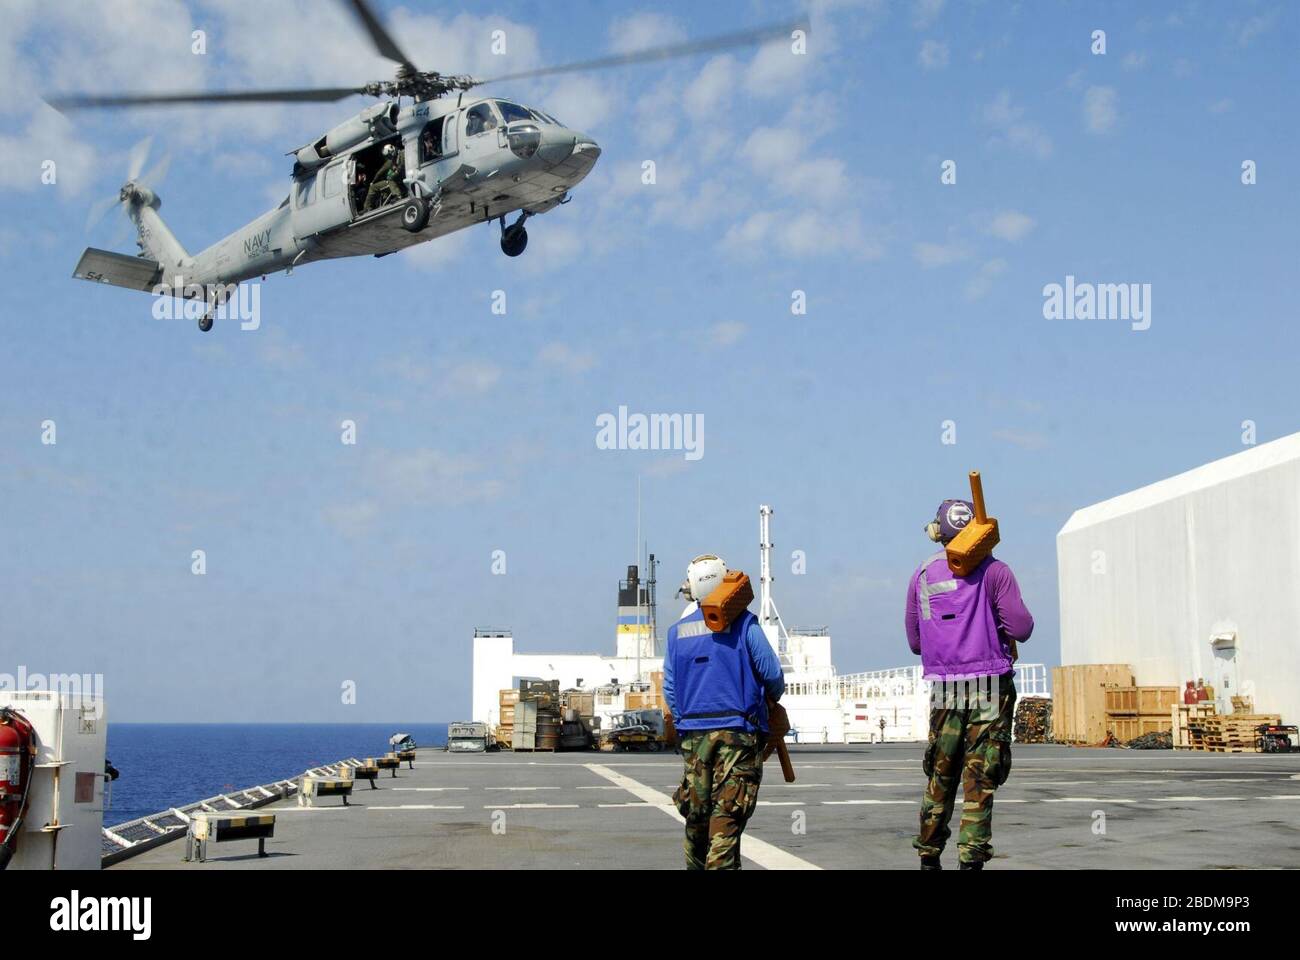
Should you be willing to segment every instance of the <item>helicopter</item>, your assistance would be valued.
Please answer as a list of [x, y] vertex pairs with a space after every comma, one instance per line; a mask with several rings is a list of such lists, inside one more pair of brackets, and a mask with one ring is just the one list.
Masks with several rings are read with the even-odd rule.
[[504, 97], [478, 96], [477, 88], [487, 84], [664, 60], [761, 43], [802, 29], [795, 25], [772, 26], [484, 79], [419, 70], [401, 48], [367, 0], [345, 0], [379, 54], [397, 64], [394, 78], [353, 87], [107, 95], [70, 93], [47, 101], [57, 110], [273, 102], [337, 102], [358, 94], [381, 99], [289, 154], [293, 159], [291, 191], [280, 204], [200, 252], [190, 255], [159, 215], [161, 200], [142, 171], [147, 149], [134, 151], [126, 182], [108, 203], [121, 207], [136, 229], [137, 256], [87, 247], [72, 277], [129, 289], [205, 301], [198, 329], [211, 331], [216, 312], [245, 281], [323, 260], [366, 255], [381, 257], [480, 223], [499, 222], [502, 253], [517, 258], [528, 245], [527, 220], [571, 201], [570, 191], [589, 174], [602, 152], [594, 138], [561, 124], [551, 113]]

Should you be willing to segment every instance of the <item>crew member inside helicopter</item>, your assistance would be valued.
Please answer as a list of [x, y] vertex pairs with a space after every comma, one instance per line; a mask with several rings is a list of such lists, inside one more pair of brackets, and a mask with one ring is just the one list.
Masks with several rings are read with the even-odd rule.
[[404, 165], [404, 151], [390, 143], [383, 146], [384, 162], [376, 172], [375, 177], [366, 194], [365, 207], [367, 211], [373, 210], [402, 198], [403, 194], [402, 186], [405, 174]]
[[364, 202], [368, 191], [369, 177], [364, 163], [358, 161], [355, 166], [354, 181], [351, 187], [351, 198], [353, 210], [361, 211], [364, 207]]
[[425, 125], [420, 140], [420, 161], [423, 165], [436, 159], [441, 155], [441, 130], [443, 119], [439, 118]]
[[494, 113], [489, 103], [484, 102], [471, 107], [467, 113], [466, 130], [466, 136], [471, 137], [497, 128], [497, 121]]

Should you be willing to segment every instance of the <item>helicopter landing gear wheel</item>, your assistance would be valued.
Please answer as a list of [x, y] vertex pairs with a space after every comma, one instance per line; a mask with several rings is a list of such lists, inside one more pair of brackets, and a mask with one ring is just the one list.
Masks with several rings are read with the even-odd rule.
[[213, 325], [213, 316], [210, 314], [205, 314], [198, 319], [198, 326], [201, 331], [206, 333], [212, 329]]
[[528, 237], [524, 224], [531, 214], [526, 211], [521, 211], [520, 215], [516, 221], [507, 228], [504, 216], [499, 218], [501, 229], [501, 248], [504, 254], [509, 257], [516, 257], [523, 253], [528, 243]]
[[526, 248], [528, 241], [528, 235], [526, 229], [521, 225], [514, 225], [503, 232], [500, 243], [503, 253], [509, 257], [516, 257], [522, 254]]
[[412, 233], [416, 233], [422, 230], [427, 224], [430, 214], [429, 204], [423, 198], [414, 197], [406, 201], [401, 212], [401, 221], [403, 228]]

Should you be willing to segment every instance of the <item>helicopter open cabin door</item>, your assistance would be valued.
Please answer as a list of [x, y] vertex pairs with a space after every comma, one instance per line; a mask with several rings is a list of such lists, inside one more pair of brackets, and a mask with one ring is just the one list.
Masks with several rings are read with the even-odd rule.
[[349, 194], [353, 161], [351, 157], [344, 157], [335, 160], [323, 168], [296, 180], [291, 194], [293, 231], [296, 238], [304, 239], [348, 223], [352, 217]]

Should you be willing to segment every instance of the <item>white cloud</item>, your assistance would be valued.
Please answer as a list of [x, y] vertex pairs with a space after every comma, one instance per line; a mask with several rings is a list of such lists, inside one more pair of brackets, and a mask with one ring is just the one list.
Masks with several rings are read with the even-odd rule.
[[497, 384], [502, 374], [501, 368], [490, 361], [471, 359], [450, 364], [442, 375], [442, 390], [449, 395], [479, 394], [489, 390]]
[[751, 258], [770, 249], [793, 258], [817, 257], [829, 254], [867, 260], [876, 260], [884, 255], [884, 246], [877, 238], [865, 236], [856, 216], [842, 212], [784, 211], [779, 214], [769, 211], [759, 211], [728, 228], [721, 245], [728, 255], [740, 258]]
[[686, 38], [686, 33], [679, 23], [670, 17], [655, 12], [640, 12], [613, 22], [609, 30], [610, 46], [615, 53], [625, 53], [680, 42]]
[[357, 502], [329, 505], [323, 509], [322, 514], [327, 523], [346, 536], [352, 537], [359, 536], [369, 531], [379, 514], [379, 508], [372, 500], [362, 500]]
[[994, 281], [1006, 271], [1007, 265], [1006, 261], [1000, 258], [987, 261], [981, 266], [977, 274], [968, 283], [965, 289], [966, 300], [973, 301], [981, 299], [989, 293], [992, 288]]
[[370, 457], [366, 466], [366, 480], [386, 499], [397, 503], [455, 505], [497, 499], [504, 489], [503, 483], [485, 471], [481, 463], [473, 457], [426, 448], [405, 451], [380, 450]]
[[709, 331], [710, 340], [715, 346], [724, 347], [732, 346], [741, 340], [747, 329], [746, 324], [740, 321], [733, 320], [716, 323]]
[[922, 30], [934, 23], [941, 13], [945, 4], [945, 0], [914, 0], [912, 23], [915, 29]]
[[949, 64], [949, 49], [947, 44], [932, 40], [927, 40], [922, 43], [918, 56], [918, 61], [924, 69], [929, 70], [941, 69]]
[[1122, 62], [1122, 66], [1127, 70], [1136, 70], [1145, 67], [1147, 60], [1147, 54], [1143, 51], [1130, 51], [1125, 56]]
[[944, 244], [931, 242], [917, 242], [913, 248], [913, 256], [919, 264], [927, 269], [950, 265], [968, 259], [971, 253], [958, 243], [954, 242]]
[[987, 232], [1001, 239], [1013, 242], [1020, 240], [1032, 230], [1036, 222], [1030, 217], [1017, 211], [1008, 210], [997, 213], [987, 227]]
[[1052, 155], [1053, 145], [1051, 138], [1037, 126], [1024, 120], [1024, 110], [1012, 103], [1009, 91], [1003, 90], [995, 99], [984, 106], [982, 113], [984, 122], [995, 130], [994, 142], [1004, 142], [1019, 150], [1031, 153], [1042, 160]]
[[1223, 97], [1210, 102], [1207, 106], [1207, 110], [1214, 115], [1223, 114], [1231, 111], [1234, 105], [1234, 101], [1228, 97]]
[[563, 78], [536, 100], [537, 104], [570, 128], [593, 134], [613, 115], [615, 108], [623, 102], [620, 94], [607, 82], [603, 82], [596, 76], [575, 76]]
[[1271, 29], [1276, 16], [1275, 11], [1270, 13], [1251, 17], [1239, 26], [1236, 31], [1236, 39], [1239, 46], [1246, 46]]
[[745, 72], [744, 89], [753, 96], [787, 97], [792, 87], [797, 86], [815, 55], [816, 36], [809, 33], [806, 53], [797, 54], [792, 51], [792, 40], [784, 38], [764, 44], [757, 52]]
[[1047, 446], [1048, 440], [1044, 434], [1036, 432], [1011, 429], [999, 429], [992, 432], [994, 438], [1021, 448], [1025, 450], [1038, 450]]
[[1104, 134], [1113, 129], [1117, 120], [1117, 93], [1113, 87], [1094, 86], [1089, 88], [1085, 93], [1083, 101], [1083, 109], [1088, 132], [1095, 134]]
[[[715, 116], [719, 107], [734, 93], [736, 77], [739, 71], [735, 58], [729, 55], [721, 55], [710, 59], [686, 88], [681, 99], [686, 112], [696, 118], [710, 119]], [[663, 113], [663, 102], [658, 100], [656, 105], [658, 112]]]
[[596, 365], [595, 355], [588, 351], [576, 350], [568, 345], [560, 342], [553, 342], [543, 346], [538, 355], [538, 360], [543, 364], [572, 376], [581, 375]]
[[258, 361], [269, 368], [285, 372], [300, 370], [307, 362], [306, 353], [300, 344], [291, 340], [282, 330], [277, 328], [257, 334], [258, 338], [256, 354]]

